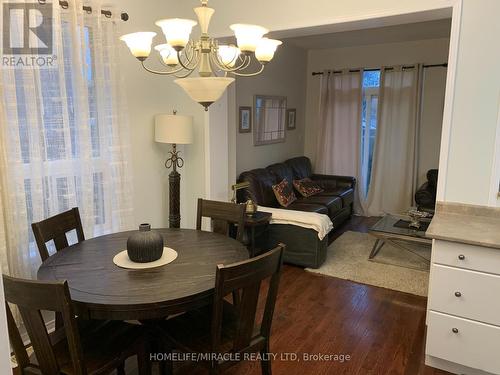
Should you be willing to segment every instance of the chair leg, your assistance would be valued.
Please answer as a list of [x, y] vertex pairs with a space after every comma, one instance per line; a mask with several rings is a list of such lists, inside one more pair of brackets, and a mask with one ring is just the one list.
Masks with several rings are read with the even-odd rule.
[[125, 375], [125, 367], [124, 362], [123, 362], [118, 365], [116, 371], [117, 369], [117, 375]]
[[159, 361], [159, 371], [160, 375], [173, 375], [173, 362], [170, 360]]
[[219, 367], [213, 362], [215, 361], [212, 361], [211, 366], [209, 372], [210, 375], [219, 375], [220, 371], [219, 372]]
[[269, 346], [269, 342], [267, 342], [265, 347], [264, 349], [260, 351], [261, 357], [264, 359], [261, 359], [261, 367], [262, 375], [272, 375], [272, 372], [271, 361], [269, 353], [270, 353]]
[[241, 299], [239, 290], [236, 290], [232, 292], [233, 306], [238, 307], [240, 305]]
[[151, 362], [149, 358], [149, 349], [147, 345], [144, 345], [139, 349], [137, 354], [138, 372], [139, 375], [151, 375], [152, 371]]

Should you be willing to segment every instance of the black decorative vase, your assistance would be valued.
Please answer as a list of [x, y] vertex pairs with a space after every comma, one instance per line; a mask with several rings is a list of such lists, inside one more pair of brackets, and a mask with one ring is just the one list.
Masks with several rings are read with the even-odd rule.
[[127, 252], [130, 259], [134, 262], [143, 263], [156, 261], [162, 257], [163, 251], [163, 237], [158, 233], [151, 230], [150, 224], [140, 224], [139, 230], [130, 236], [127, 241]]

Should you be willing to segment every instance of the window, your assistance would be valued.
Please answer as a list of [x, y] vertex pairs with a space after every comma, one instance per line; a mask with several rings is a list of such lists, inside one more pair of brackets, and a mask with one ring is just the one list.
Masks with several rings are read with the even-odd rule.
[[[85, 188], [93, 198], [95, 232], [100, 233], [99, 227], [106, 225], [106, 201], [104, 195], [104, 179], [99, 120], [107, 117], [109, 109], [104, 108], [98, 111], [92, 28], [88, 26], [83, 27], [84, 48], [83, 57], [85, 63], [82, 68], [88, 93], [88, 102], [82, 102], [75, 86], [75, 69], [80, 69], [74, 64], [78, 57], [73, 56], [71, 27], [68, 22], [63, 21], [61, 30], [64, 61], [62, 72], [60, 67], [41, 69], [35, 72], [19, 70], [15, 70], [17, 112], [21, 158], [24, 166], [24, 182], [28, 228], [35, 219], [34, 211], [43, 212], [43, 217], [48, 217], [71, 208], [82, 200], [81, 191]], [[82, 179], [79, 173], [80, 159], [87, 159], [87, 152], [91, 157], [90, 162], [85, 168], [91, 168], [91, 181], [82, 186]], [[89, 150], [81, 150], [82, 138], [89, 138], [90, 145]], [[30, 250], [35, 250], [33, 233], [29, 231]], [[88, 115], [78, 118], [78, 111], [86, 111]], [[37, 108], [39, 112], [33, 114], [33, 108]], [[41, 132], [34, 126], [38, 126], [38, 118]], [[30, 95], [35, 91], [39, 95]], [[38, 168], [42, 169], [33, 173]]]
[[375, 144], [375, 139], [377, 128], [378, 105], [380, 81], [380, 70], [371, 70], [363, 72], [363, 94], [362, 105], [361, 128], [361, 188], [365, 197], [368, 192], [371, 176], [373, 155]]

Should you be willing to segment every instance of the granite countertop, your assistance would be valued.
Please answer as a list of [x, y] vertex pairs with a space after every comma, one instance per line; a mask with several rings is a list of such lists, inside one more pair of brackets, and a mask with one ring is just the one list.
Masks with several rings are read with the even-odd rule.
[[500, 249], [500, 208], [477, 206], [454, 203], [442, 202], [438, 202], [436, 208], [436, 212], [426, 233], [426, 236], [431, 238], [488, 247], [496, 248]]

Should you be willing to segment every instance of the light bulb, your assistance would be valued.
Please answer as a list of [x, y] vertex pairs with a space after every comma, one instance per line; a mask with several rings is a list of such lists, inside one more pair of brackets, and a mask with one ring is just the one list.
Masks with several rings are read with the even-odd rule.
[[186, 19], [180, 19], [176, 18], [174, 19], [165, 19], [157, 21], [155, 24], [161, 28], [164, 34], [168, 44], [172, 46], [176, 51], [181, 50], [187, 45], [192, 29], [198, 22], [192, 20]]
[[140, 60], [145, 60], [149, 55], [151, 51], [151, 47], [152, 41], [156, 34], [155, 32], [136, 32], [121, 36], [120, 39], [126, 43], [132, 54], [134, 56]]
[[218, 48], [218, 54], [222, 62], [226, 67], [230, 67], [230, 68], [234, 67], [238, 58], [240, 54], [240, 50], [235, 46], [231, 45], [220, 45]]
[[260, 26], [255, 25], [243, 24], [234, 24], [230, 26], [234, 33], [237, 39], [237, 43], [239, 48], [241, 52], [247, 54], [255, 51], [259, 40], [269, 31], [265, 28]]
[[168, 44], [161, 44], [154, 47], [160, 54], [163, 61], [166, 65], [174, 67], [175, 66], [179, 63], [177, 53], [174, 49], [173, 47]]
[[274, 39], [262, 38], [259, 42], [255, 51], [255, 56], [258, 61], [264, 64], [271, 61], [278, 46], [282, 44], [282, 42]]

